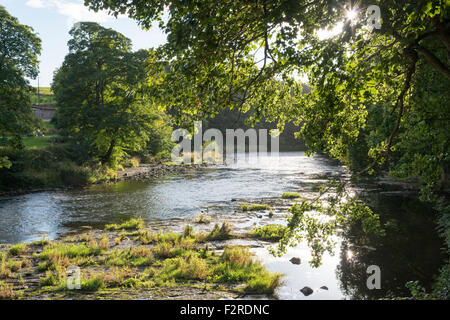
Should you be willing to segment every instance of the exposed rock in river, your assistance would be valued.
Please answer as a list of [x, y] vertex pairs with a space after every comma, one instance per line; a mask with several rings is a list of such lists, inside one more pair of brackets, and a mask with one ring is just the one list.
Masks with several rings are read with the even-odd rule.
[[301, 259], [298, 257], [294, 257], [289, 260], [292, 264], [296, 264], [297, 265], [301, 264]]
[[313, 291], [310, 287], [306, 286], [300, 290], [305, 296], [308, 296], [312, 294], [313, 292]]

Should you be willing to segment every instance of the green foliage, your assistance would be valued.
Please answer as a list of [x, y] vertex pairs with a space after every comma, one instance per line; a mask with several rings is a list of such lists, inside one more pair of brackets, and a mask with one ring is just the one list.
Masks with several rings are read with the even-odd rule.
[[284, 226], [275, 224], [270, 224], [260, 227], [254, 228], [251, 233], [251, 236], [254, 237], [264, 240], [272, 241], [276, 241], [280, 240], [283, 236], [286, 228]]
[[105, 230], [123, 230], [121, 229], [128, 230], [137, 230], [142, 229], [145, 227], [145, 223], [143, 219], [141, 218], [132, 218], [119, 225], [117, 224], [109, 224], [105, 226]]
[[217, 282], [234, 283], [244, 282], [246, 284], [244, 291], [249, 293], [272, 294], [277, 286], [281, 283], [280, 279], [281, 275], [277, 273], [270, 273], [257, 262], [254, 262], [247, 247], [226, 247], [220, 259], [222, 261], [215, 267], [213, 281]]
[[15, 256], [20, 255], [26, 252], [28, 248], [27, 244], [21, 243], [14, 245], [9, 248], [8, 253], [11, 255]]
[[0, 281], [0, 300], [5, 299], [6, 301], [6, 299], [10, 300], [14, 298], [15, 296], [13, 289], [9, 284], [3, 281]]
[[124, 266], [150, 266], [154, 261], [154, 257], [153, 252], [151, 249], [144, 247], [137, 247], [135, 248], [131, 248], [127, 250], [119, 250], [117, 249], [112, 251], [105, 260], [105, 265]]
[[301, 197], [299, 193], [285, 192], [282, 194], [282, 198], [285, 199], [294, 199], [299, 198]]
[[185, 256], [168, 259], [164, 261], [162, 269], [158, 276], [164, 280], [173, 279], [196, 280], [204, 280], [210, 275], [211, 271], [206, 261], [203, 259], [192, 253]]
[[105, 284], [102, 278], [100, 277], [93, 277], [95, 278], [90, 278], [82, 281], [81, 284], [81, 290], [86, 291], [97, 291], [105, 287]]
[[[271, 254], [280, 256], [285, 253], [289, 246], [295, 246], [298, 242], [305, 241], [311, 250], [312, 257], [310, 264], [316, 267], [321, 265], [323, 254], [326, 252], [332, 253], [335, 245], [333, 238], [337, 233], [340, 227], [345, 226], [350, 226], [354, 228], [362, 228], [364, 233], [377, 235], [381, 235], [385, 232], [381, 227], [379, 216], [348, 192], [345, 184], [338, 181], [332, 181], [326, 184], [328, 185], [320, 187], [319, 196], [312, 201], [304, 200], [293, 205], [289, 210], [290, 214], [287, 218], [288, 223], [278, 244], [277, 248], [270, 248]], [[321, 198], [328, 193], [333, 194], [322, 200]]]
[[23, 189], [29, 189], [43, 187], [58, 187], [70, 185], [78, 186], [87, 184], [106, 177], [110, 174], [102, 168], [98, 169], [94, 167], [90, 168], [85, 165], [80, 165], [73, 162], [71, 158], [77, 151], [67, 145], [52, 145], [52, 146], [40, 149], [21, 149], [7, 148], [1, 149], [10, 160], [13, 165], [8, 169], [4, 168], [0, 168], [0, 190]]
[[0, 44], [0, 64], [1, 68], [0, 77], [0, 168], [7, 168], [11, 167], [11, 163], [6, 156], [3, 155], [3, 149], [1, 145], [7, 145], [16, 148], [24, 147], [21, 140], [22, 135], [31, 132], [36, 123], [32, 113], [30, 101], [30, 96], [31, 88], [26, 78], [35, 78], [38, 73], [38, 58], [41, 48], [41, 42], [31, 27], [20, 24], [17, 18], [10, 15], [3, 6], [0, 6]]
[[40, 87], [39, 90], [39, 98], [38, 95], [38, 88], [36, 87], [34, 88], [33, 89], [33, 93], [31, 96], [31, 103], [34, 105], [38, 105], [53, 106], [57, 103], [56, 102], [54, 95], [50, 87]]
[[[87, 146], [90, 157], [98, 159], [104, 164], [108, 163], [114, 166], [126, 155], [146, 148], [150, 137], [158, 137], [163, 140], [155, 130], [163, 129], [167, 131], [164, 119], [154, 97], [150, 95], [152, 82], [157, 81], [159, 69], [152, 51], [144, 51], [132, 52], [130, 40], [114, 30], [104, 28], [97, 24], [85, 22], [70, 31], [69, 52], [62, 66], [55, 74], [52, 87], [58, 104], [57, 125], [63, 135], [69, 138], [74, 144], [81, 143]], [[155, 141], [154, 151], [159, 152], [163, 143]]]
[[253, 204], [249, 205], [246, 203], [241, 203], [240, 205], [240, 209], [245, 212], [248, 211], [258, 211], [269, 210], [271, 209], [269, 205], [265, 204]]
[[206, 237], [209, 240], [224, 240], [229, 239], [233, 237], [232, 233], [232, 228], [228, 222], [223, 222], [222, 226], [220, 228], [218, 224], [217, 223]]
[[71, 244], [57, 243], [59, 244], [52, 244], [45, 246], [43, 251], [40, 253], [39, 257], [44, 260], [48, 260], [57, 257], [66, 257], [70, 258], [83, 257], [98, 255], [102, 252], [102, 248], [97, 248], [89, 247], [84, 244], [75, 245]]
[[65, 282], [65, 279], [60, 272], [52, 271], [47, 271], [45, 277], [40, 279], [39, 284], [44, 287], [47, 286], [56, 286], [61, 287], [65, 285], [64, 280]]

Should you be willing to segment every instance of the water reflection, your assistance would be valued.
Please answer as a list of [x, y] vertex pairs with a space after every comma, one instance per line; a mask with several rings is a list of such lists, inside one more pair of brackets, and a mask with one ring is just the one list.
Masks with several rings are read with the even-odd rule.
[[[388, 297], [408, 296], [409, 292], [405, 286], [405, 282], [419, 280], [429, 291], [432, 278], [437, 272], [444, 257], [444, 251], [442, 251], [442, 241], [435, 231], [435, 212], [417, 200], [405, 197], [378, 193], [366, 198], [379, 215], [385, 231], [385, 235], [376, 235], [364, 234], [359, 226], [355, 225], [347, 226], [343, 232], [340, 253], [340, 262], [336, 272], [341, 284], [341, 291], [351, 299], [376, 299]], [[370, 265], [376, 265], [380, 267], [381, 273], [381, 290], [368, 290], [365, 280], [370, 276], [365, 272]]]

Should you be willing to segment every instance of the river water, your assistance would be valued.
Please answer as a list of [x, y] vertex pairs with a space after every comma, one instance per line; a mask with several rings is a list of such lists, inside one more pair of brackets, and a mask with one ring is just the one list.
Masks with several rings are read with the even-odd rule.
[[[239, 157], [236, 161], [223, 166], [202, 169], [148, 181], [124, 181], [114, 184], [96, 185], [83, 189], [34, 193], [20, 196], [0, 198], [0, 243], [26, 242], [40, 239], [44, 232], [50, 238], [56, 238], [69, 233], [83, 230], [87, 227], [102, 228], [105, 224], [121, 222], [132, 217], [142, 217], [148, 222], [180, 218], [192, 218], [202, 210], [233, 214], [240, 201], [260, 201], [279, 197], [284, 192], [298, 192], [304, 195], [310, 193], [327, 180], [345, 174], [345, 170], [335, 162], [321, 156], [308, 157], [302, 152], [280, 153], [278, 157], [262, 156]], [[334, 255], [326, 254], [319, 268], [312, 268], [308, 263], [310, 256], [309, 250], [303, 243], [289, 250], [283, 258], [271, 257], [264, 248], [254, 250], [268, 269], [286, 274], [284, 284], [277, 293], [281, 299], [345, 299], [375, 298], [408, 294], [404, 285], [409, 280], [418, 280], [428, 288], [443, 259], [442, 242], [436, 235], [433, 212], [412, 197], [406, 197], [403, 192], [387, 192], [382, 188], [371, 188], [366, 197], [376, 213], [380, 214], [382, 223], [386, 230], [386, 235], [382, 237], [368, 237], [357, 230], [348, 230], [337, 237]], [[378, 290], [369, 290], [366, 285], [367, 274], [365, 269], [370, 265], [380, 266], [382, 288]], [[310, 286], [315, 292], [306, 298], [299, 290], [304, 286]], [[293, 256], [302, 257], [301, 265], [290, 264], [289, 259]], [[319, 289], [325, 285], [328, 289]]]

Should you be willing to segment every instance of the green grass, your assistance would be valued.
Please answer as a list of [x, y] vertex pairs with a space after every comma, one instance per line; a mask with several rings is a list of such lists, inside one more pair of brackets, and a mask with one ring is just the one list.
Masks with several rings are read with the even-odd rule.
[[145, 228], [145, 224], [143, 220], [144, 219], [139, 218], [135, 219], [136, 218], [131, 218], [133, 219], [128, 220], [121, 224], [109, 224], [105, 226], [105, 230], [137, 230]]
[[197, 256], [194, 252], [191, 252], [185, 256], [168, 259], [163, 262], [163, 266], [158, 276], [162, 281], [174, 279], [195, 280], [204, 280], [210, 275], [212, 271], [209, 266], [207, 262], [203, 259]]
[[[280, 275], [266, 270], [259, 261], [254, 260], [249, 248], [240, 246], [226, 247], [221, 255], [216, 254], [215, 250], [200, 244], [206, 239], [226, 239], [232, 237], [231, 226], [226, 222], [221, 225], [216, 224], [209, 234], [195, 234], [191, 226], [186, 227], [183, 234], [173, 233], [153, 233], [146, 230], [139, 230], [132, 232], [119, 231], [119, 233], [126, 233], [136, 241], [140, 241], [140, 236], [145, 236], [146, 242], [154, 244], [149, 246], [132, 246], [126, 249], [108, 249], [108, 246], [100, 247], [101, 239], [109, 239], [111, 235], [104, 234], [96, 237], [93, 233], [67, 240], [72, 242], [54, 242], [43, 246], [42, 252], [31, 255], [28, 249], [28, 259], [19, 260], [15, 257], [8, 260], [9, 252], [0, 252], [0, 279], [3, 271], [3, 278], [17, 278], [21, 268], [27, 267], [27, 272], [32, 271], [39, 274], [39, 292], [59, 292], [63, 295], [70, 294], [66, 285], [66, 268], [71, 265], [76, 265], [82, 268], [95, 267], [83, 270], [81, 281], [81, 291], [96, 292], [101, 289], [124, 288], [138, 289], [143, 288], [171, 286], [209, 286], [217, 289], [225, 284], [234, 285], [225, 289], [250, 293], [271, 294], [280, 283]], [[25, 243], [14, 246], [13, 251], [22, 253]], [[128, 223], [124, 226], [140, 226], [141, 223]], [[37, 257], [41, 261], [35, 261], [31, 257]], [[5, 297], [11, 294], [5, 289]], [[42, 243], [46, 241], [44, 236]]]
[[229, 239], [234, 237], [232, 234], [232, 228], [229, 223], [225, 221], [220, 228], [218, 224], [215, 224], [214, 228], [212, 229], [210, 233], [207, 234], [206, 239], [209, 240], [224, 240]]
[[81, 282], [81, 290], [84, 291], [88, 291], [92, 292], [93, 291], [97, 291], [105, 287], [106, 286], [103, 279], [99, 276], [94, 277], [89, 279], [87, 279]]
[[125, 250], [115, 249], [109, 254], [105, 260], [105, 265], [124, 266], [148, 266], [152, 265], [155, 260], [153, 250], [145, 247], [136, 247]]
[[248, 211], [259, 211], [270, 210], [271, 208], [269, 205], [265, 204], [252, 204], [250, 205], [246, 203], [241, 203], [240, 205], [240, 209], [245, 212]]
[[282, 194], [282, 198], [285, 199], [293, 199], [300, 198], [301, 195], [298, 193], [286, 192]]
[[39, 255], [42, 260], [48, 260], [57, 257], [63, 257], [72, 258], [93, 256], [98, 255], [102, 253], [102, 249], [100, 248], [89, 247], [84, 244], [71, 244], [60, 243], [56, 244], [52, 244], [43, 248], [45, 249]]
[[31, 96], [31, 103], [35, 105], [36, 103], [37, 105], [39, 101], [41, 105], [52, 105], [56, 104], [56, 100], [54, 96], [54, 94], [49, 87], [40, 87], [39, 89], [39, 93], [40, 99], [38, 99], [38, 95], [37, 92], [38, 88], [36, 87], [35, 86], [34, 91], [34, 92]]
[[49, 136], [39, 137], [33, 136], [31, 137], [25, 137], [24, 136], [23, 141], [25, 148], [34, 149], [41, 149], [49, 147], [52, 143], [51, 142], [54, 137], [55, 136]]
[[268, 272], [259, 262], [254, 261], [248, 248], [244, 247], [235, 246], [233, 247], [226, 247], [221, 257], [220, 257], [218, 265], [214, 268], [214, 274], [213, 281], [223, 283], [239, 283], [244, 282], [246, 285], [243, 291], [248, 293], [269, 294], [273, 294], [276, 287], [280, 285], [281, 274], [275, 273]]
[[8, 253], [9, 251], [9, 254], [14, 256], [22, 254], [26, 252], [28, 247], [27, 244], [21, 243], [14, 245], [13, 246], [9, 248]]
[[280, 240], [283, 236], [286, 228], [281, 225], [273, 224], [269, 224], [271, 225], [266, 225], [262, 227], [258, 227], [253, 229], [250, 236], [264, 240], [271, 241], [276, 241]]

